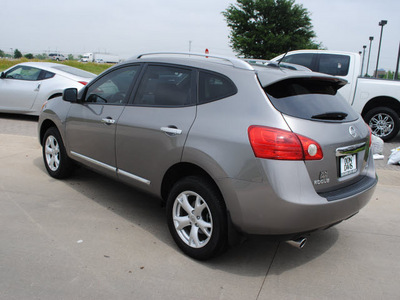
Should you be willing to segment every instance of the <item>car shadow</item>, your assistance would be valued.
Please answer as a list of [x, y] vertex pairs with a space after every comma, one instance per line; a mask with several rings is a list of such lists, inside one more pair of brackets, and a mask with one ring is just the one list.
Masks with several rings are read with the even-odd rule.
[[[338, 238], [339, 233], [337, 229], [333, 228], [326, 231], [312, 235], [308, 244], [302, 249], [298, 249], [270, 237], [264, 236], [248, 236], [237, 244], [232, 246], [222, 255], [207, 261], [192, 261], [212, 269], [218, 269], [226, 272], [248, 276], [259, 276], [269, 269], [269, 273], [279, 274], [307, 263], [320, 256], [333, 246]], [[166, 222], [165, 209], [161, 204], [161, 200], [139, 191], [129, 186], [94, 172], [83, 167], [78, 167], [70, 178], [63, 180], [65, 184], [86, 197], [132, 223], [133, 226], [138, 226], [149, 233], [167, 246], [176, 250], [178, 255], [185, 256], [176, 245], [170, 235]], [[34, 159], [34, 165], [48, 176], [41, 157]], [[318, 242], [313, 242], [314, 235]]]

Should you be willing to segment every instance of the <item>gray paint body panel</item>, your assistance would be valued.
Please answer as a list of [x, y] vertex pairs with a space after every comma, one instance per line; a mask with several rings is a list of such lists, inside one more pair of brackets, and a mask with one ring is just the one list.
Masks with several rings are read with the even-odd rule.
[[[245, 233], [266, 234], [290, 234], [322, 228], [347, 218], [356, 213], [369, 201], [377, 181], [369, 148], [358, 152], [358, 172], [343, 179], [337, 177], [337, 162], [336, 149], [368, 141], [368, 130], [361, 119], [348, 123], [313, 122], [283, 115], [274, 108], [259, 83], [257, 73], [263, 73], [263, 83], [271, 83], [288, 77], [315, 76], [309, 72], [296, 72], [258, 68], [252, 71], [234, 68], [229, 64], [204, 59], [180, 58], [149, 58], [126, 62], [159, 62], [214, 71], [229, 77], [237, 87], [238, 91], [235, 95], [209, 103], [178, 108], [127, 106], [72, 104], [56, 99], [47, 105], [39, 120], [39, 131], [44, 121], [52, 120], [60, 131], [69, 154], [73, 151], [110, 166], [106, 168], [75, 156], [71, 157], [100, 171], [146, 191], [154, 195], [161, 196], [161, 185], [168, 168], [181, 163], [188, 163], [203, 169], [214, 181], [220, 190], [234, 226]], [[295, 132], [318, 141], [324, 151], [324, 159], [320, 161], [285, 161], [261, 159], [255, 157], [249, 142], [248, 129], [251, 125], [268, 126]], [[318, 194], [325, 192], [334, 193], [357, 182], [364, 176], [371, 178], [374, 184], [365, 187], [363, 192], [350, 195], [345, 198], [330, 202]], [[321, 171], [327, 171], [332, 178], [329, 184], [315, 186], [314, 181], [319, 178]], [[353, 138], [348, 132], [350, 124], [355, 127], [360, 136]], [[112, 117], [117, 122], [108, 125], [100, 122], [103, 117]], [[169, 134], [164, 131], [169, 127], [179, 130]]]

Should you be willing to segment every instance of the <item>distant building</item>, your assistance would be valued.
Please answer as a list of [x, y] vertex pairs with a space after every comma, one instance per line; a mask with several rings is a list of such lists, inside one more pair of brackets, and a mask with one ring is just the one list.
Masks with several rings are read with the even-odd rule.
[[386, 75], [386, 70], [382, 69], [378, 69], [377, 73], [377, 75], [375, 70], [374, 72], [374, 76], [372, 77], [379, 78], [384, 78]]

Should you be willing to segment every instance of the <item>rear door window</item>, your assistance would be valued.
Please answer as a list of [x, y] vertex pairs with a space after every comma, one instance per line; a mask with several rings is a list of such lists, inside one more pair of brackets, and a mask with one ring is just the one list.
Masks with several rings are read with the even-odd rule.
[[186, 69], [173, 66], [149, 65], [144, 73], [134, 100], [134, 105], [151, 106], [164, 106], [171, 107], [192, 105], [193, 100], [193, 81], [192, 83], [193, 75], [193, 71], [189, 69]]
[[303, 119], [328, 122], [349, 122], [358, 119], [358, 115], [337, 91], [344, 82], [337, 80], [332, 80], [321, 78], [292, 78], [280, 81], [263, 88], [272, 103], [277, 110], [284, 114]]

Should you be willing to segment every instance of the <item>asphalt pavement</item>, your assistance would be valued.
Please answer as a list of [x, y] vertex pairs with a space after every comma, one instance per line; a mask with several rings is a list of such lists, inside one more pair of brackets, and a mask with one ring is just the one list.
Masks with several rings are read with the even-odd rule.
[[41, 150], [36, 134], [37, 118], [0, 114], [0, 299], [247, 299], [400, 299], [399, 275], [400, 271], [400, 166], [386, 165], [390, 149], [400, 146], [400, 136], [384, 146], [385, 159], [376, 163], [379, 182], [371, 201], [358, 215], [328, 230], [313, 234], [304, 248], [300, 250], [281, 242], [273, 241], [265, 237], [250, 237], [221, 256], [206, 262], [195, 261], [182, 254], [170, 237], [166, 224], [165, 211], [160, 205], [159, 200], [83, 168], [79, 169], [69, 180], [56, 180], [48, 176], [42, 161]]

